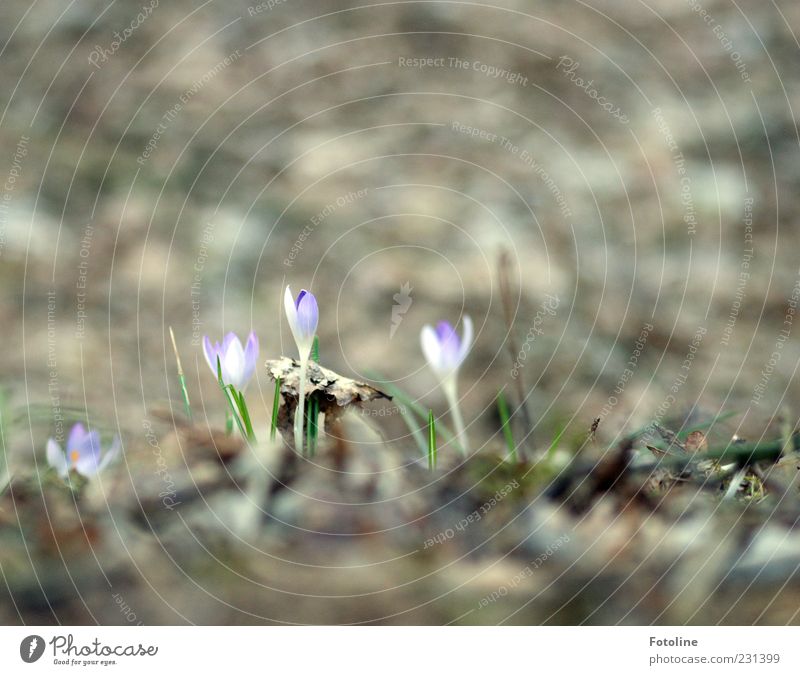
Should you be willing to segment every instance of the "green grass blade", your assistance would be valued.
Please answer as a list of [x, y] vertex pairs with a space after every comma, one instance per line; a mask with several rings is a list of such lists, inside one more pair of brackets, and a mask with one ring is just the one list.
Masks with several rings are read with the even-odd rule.
[[[230, 404], [223, 380], [222, 378], [221, 363], [219, 356], [217, 356], [217, 369], [218, 383], [224, 394], [229, 406]], [[233, 421], [230, 410], [226, 407], [226, 434], [229, 435], [232, 433], [233, 425]]]
[[564, 424], [560, 424], [557, 428], [556, 432], [547, 451], [546, 456], [548, 461], [552, 461], [556, 451], [559, 446], [566, 429], [566, 427]]
[[[248, 438], [247, 433], [243, 425], [237, 410], [235, 391], [232, 386], [225, 385], [222, 378], [221, 363], [219, 356], [217, 356], [217, 366], [218, 382], [228, 404], [229, 411], [226, 416], [226, 430], [229, 435], [232, 430], [231, 416], [232, 416], [244, 438]], [[232, 389], [234, 393], [231, 393]]]
[[428, 410], [428, 466], [429, 470], [433, 470], [436, 468], [437, 460], [437, 452], [436, 425], [434, 416], [432, 410]]
[[275, 440], [277, 428], [280, 400], [280, 396], [281, 378], [276, 378], [271, 421], [270, 432], [270, 439]]
[[[730, 441], [725, 445], [714, 448], [702, 453], [693, 454], [689, 453], [679, 455], [673, 454], [662, 457], [653, 462], [640, 465], [644, 467], [656, 466], [662, 468], [673, 468], [680, 471], [693, 464], [704, 461], [713, 460], [719, 464], [738, 463], [742, 465], [751, 464], [762, 461], [777, 461], [784, 454], [786, 442], [784, 438], [771, 441], [749, 442], [738, 442]], [[800, 434], [794, 434], [791, 439], [791, 448], [794, 453], [800, 451]]]
[[[695, 431], [704, 431], [708, 429], [718, 422], [724, 421], [738, 414], [738, 411], [731, 411], [726, 413], [718, 415], [702, 423], [681, 429], [676, 435], [679, 441], [685, 441], [689, 434]], [[626, 435], [624, 439], [638, 442], [646, 432], [652, 432], [654, 428], [652, 420], [647, 425], [636, 430]], [[651, 445], [658, 447], [660, 443], [658, 439], [652, 439]]]
[[6, 437], [8, 420], [7, 409], [7, 395], [5, 390], [0, 389], [0, 496], [4, 493], [10, 482], [11, 477], [8, 465]]
[[179, 373], [179, 380], [185, 409], [187, 416], [190, 421], [194, 419], [193, 418], [185, 377], [183, 373]]
[[696, 431], [706, 431], [711, 427], [716, 424], [726, 420], [738, 414], [738, 411], [731, 411], [715, 416], [710, 419], [682, 430], [677, 434], [678, 440], [685, 441], [690, 434]]
[[407, 411], [408, 409], [403, 405], [400, 415], [410, 432], [419, 449], [423, 456], [427, 455], [427, 443], [425, 435], [419, 426], [415, 417]]
[[306, 436], [308, 455], [313, 457], [316, 451], [318, 434], [318, 426], [319, 404], [316, 399], [311, 399], [307, 408], [307, 423]]
[[[427, 456], [428, 452], [428, 443], [425, 434], [420, 426], [420, 422], [427, 420], [427, 414], [422, 406], [415, 403], [398, 388], [389, 382], [381, 385], [391, 396], [401, 404], [402, 408], [401, 413], [401, 417], [411, 433], [423, 456]], [[378, 376], [371, 379], [380, 380]]]
[[231, 386], [231, 390], [236, 400], [239, 410], [247, 435], [247, 439], [251, 441], [256, 441], [255, 436], [247, 406], [242, 392], [238, 392]]
[[[373, 372], [367, 372], [368, 376], [372, 379], [380, 383], [382, 388], [395, 399], [396, 399], [406, 408], [416, 414], [420, 422], [425, 423], [428, 418], [428, 410], [420, 404], [415, 402], [404, 392], [392, 383], [384, 382], [382, 377], [378, 374]], [[440, 423], [437, 426], [437, 432], [448, 442], [453, 442], [455, 438], [454, 434], [444, 425]], [[417, 420], [413, 417], [409, 418], [414, 421], [414, 425], [409, 424], [409, 428], [413, 430], [416, 426]], [[427, 453], [427, 442], [424, 442], [422, 446], [423, 453]]]
[[177, 370], [184, 405], [187, 416], [190, 421], [193, 419], [191, 407], [185, 377], [180, 358], [173, 330], [170, 325], [169, 331], [174, 352], [176, 360]]
[[223, 389], [227, 399], [231, 415], [243, 437], [248, 438], [246, 430], [238, 412], [237, 409], [238, 408], [235, 391], [232, 386], [224, 386]]
[[497, 402], [498, 411], [501, 421], [502, 429], [509, 452], [509, 458], [516, 463], [518, 460], [517, 450], [510, 423], [510, 417], [508, 404], [504, 393], [502, 390], [498, 393]]

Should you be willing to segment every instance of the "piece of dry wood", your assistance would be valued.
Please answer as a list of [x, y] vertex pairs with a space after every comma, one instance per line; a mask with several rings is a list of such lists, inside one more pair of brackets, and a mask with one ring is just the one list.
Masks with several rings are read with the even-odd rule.
[[[305, 387], [307, 397], [317, 393], [322, 394], [333, 403], [340, 407], [346, 407], [351, 404], [371, 401], [382, 397], [391, 400], [391, 396], [368, 384], [350, 379], [331, 370], [325, 368], [310, 360], [308, 367]], [[281, 395], [297, 398], [299, 391], [299, 381], [300, 365], [297, 360], [287, 357], [274, 360], [267, 360], [266, 365], [268, 373], [273, 379], [281, 378]]]
[[[320, 414], [324, 415], [326, 431], [330, 429], [350, 406], [359, 406], [363, 403], [383, 398], [391, 401], [391, 396], [368, 384], [345, 377], [310, 360], [308, 366], [305, 387], [305, 393], [308, 400], [317, 400]], [[273, 379], [281, 378], [280, 392], [283, 402], [278, 417], [278, 427], [282, 432], [291, 428], [298, 401], [300, 363], [296, 360], [286, 356], [279, 359], [269, 360], [265, 363], [269, 376]]]

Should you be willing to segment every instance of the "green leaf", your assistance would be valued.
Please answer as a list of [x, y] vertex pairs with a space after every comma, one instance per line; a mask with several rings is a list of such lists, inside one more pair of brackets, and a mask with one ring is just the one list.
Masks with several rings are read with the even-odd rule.
[[[312, 397], [308, 400], [306, 426], [306, 444], [308, 455], [312, 458], [316, 452], [318, 433], [319, 403], [317, 399]], [[314, 362], [319, 363], [319, 338], [315, 336], [312, 346], [310, 357]]]
[[309, 456], [313, 457], [316, 451], [318, 434], [319, 403], [317, 399], [311, 397], [307, 409], [307, 447]]
[[510, 459], [515, 462], [518, 461], [517, 448], [513, 436], [513, 432], [510, 423], [510, 417], [508, 404], [504, 393], [502, 390], [498, 393], [497, 402], [498, 411], [501, 421], [502, 429], [509, 452]]
[[318, 336], [315, 336], [313, 341], [312, 346], [310, 357], [314, 362], [319, 363], [319, 340]]
[[238, 406], [236, 400], [235, 391], [232, 386], [224, 386], [223, 390], [226, 396], [232, 416], [243, 437], [248, 438], [247, 433], [239, 414], [237, 411]]
[[184, 405], [187, 416], [190, 421], [193, 419], [191, 407], [185, 378], [173, 330], [170, 325], [169, 332], [176, 360], [177, 371]]
[[232, 386], [231, 389], [236, 400], [240, 415], [245, 427], [246, 434], [246, 438], [251, 441], [255, 441], [255, 436], [247, 406], [242, 392], [237, 392]]
[[731, 411], [717, 415], [710, 419], [696, 425], [689, 427], [678, 432], [677, 436], [680, 441], [685, 441], [690, 434], [696, 431], [706, 431], [714, 425], [730, 418], [738, 414], [738, 411]]
[[[375, 381], [380, 383], [381, 387], [395, 399], [397, 399], [404, 407], [417, 415], [417, 418], [405, 412], [401, 413], [402, 416], [418, 443], [423, 454], [427, 454], [427, 443], [422, 432], [419, 429], [418, 423], [425, 423], [428, 418], [428, 411], [420, 404], [414, 401], [404, 392], [392, 383], [386, 381], [378, 374], [374, 372], [368, 372], [367, 375]], [[437, 432], [448, 442], [453, 442], [455, 439], [454, 434], [444, 424], [437, 424]]]
[[232, 429], [231, 418], [231, 414], [244, 439], [245, 438], [251, 441], [252, 437], [248, 433], [240, 417], [241, 411], [236, 391], [232, 385], [225, 385], [222, 379], [221, 363], [219, 356], [217, 356], [217, 366], [218, 382], [222, 391], [226, 398], [228, 405], [230, 411], [226, 417], [226, 430], [229, 435]]
[[560, 444], [561, 440], [566, 429], [566, 424], [559, 424], [559, 425], [548, 449], [546, 456], [549, 462], [554, 458], [555, 452]]
[[270, 432], [270, 437], [272, 441], [276, 437], [280, 398], [281, 377], [276, 378], [271, 421]]
[[428, 466], [429, 470], [433, 470], [436, 468], [437, 458], [437, 450], [436, 427], [435, 419], [432, 410], [428, 410]]
[[[741, 465], [748, 465], [761, 461], [776, 461], [784, 454], [786, 442], [783, 438], [773, 441], [763, 442], [738, 442], [730, 441], [724, 446], [714, 448], [702, 453], [688, 454], [672, 454], [662, 457], [650, 464], [644, 464], [640, 466], [647, 469], [650, 465], [666, 468], [675, 467], [678, 471], [691, 464], [708, 460], [712, 460], [720, 464], [731, 463], [737, 463]], [[800, 434], [794, 434], [791, 439], [790, 449], [794, 452], [800, 451]]]

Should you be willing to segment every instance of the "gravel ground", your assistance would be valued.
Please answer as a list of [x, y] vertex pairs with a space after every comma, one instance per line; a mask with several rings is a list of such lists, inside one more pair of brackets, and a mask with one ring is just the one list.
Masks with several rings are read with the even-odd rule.
[[[788, 0], [740, 5], [719, 0], [459, 3], [263, 2], [36, 2], [0, 7], [1, 100], [0, 292], [3, 446], [13, 482], [0, 496], [0, 562], [9, 601], [0, 604], [1, 621], [135, 623], [446, 623], [797, 623], [796, 452], [755, 465], [737, 459], [742, 475], [700, 465], [686, 475], [626, 469], [655, 459], [644, 445], [666, 441], [653, 423], [680, 434], [702, 424], [712, 450], [738, 438], [773, 441], [795, 429], [800, 355], [794, 322], [800, 284], [796, 255], [800, 135], [796, 123], [800, 6]], [[224, 434], [224, 402], [202, 356], [201, 336], [256, 330], [261, 342], [259, 366], [247, 393], [258, 437], [266, 438], [274, 387], [263, 361], [296, 354], [281, 305], [285, 284], [312, 289], [320, 303], [320, 362], [329, 369], [388, 390], [397, 387], [449, 425], [446, 401], [419, 350], [420, 329], [441, 319], [475, 323], [475, 343], [460, 373], [462, 406], [476, 456], [464, 463], [448, 445], [436, 474], [428, 473], [403, 420], [401, 401], [368, 404], [323, 439], [315, 462], [295, 459], [281, 443], [246, 448]], [[125, 460], [75, 494], [45, 469], [44, 447], [78, 419], [123, 440]], [[505, 389], [524, 462], [499, 462], [504, 446], [495, 400]], [[184, 420], [168, 326], [174, 328], [195, 413], [193, 429]]]

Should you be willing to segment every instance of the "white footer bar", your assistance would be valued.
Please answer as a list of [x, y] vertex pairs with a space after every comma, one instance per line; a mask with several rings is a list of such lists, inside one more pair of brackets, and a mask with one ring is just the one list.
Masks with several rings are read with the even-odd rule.
[[664, 627], [260, 627], [8, 627], [0, 629], [2, 673], [66, 672], [161, 673], [219, 673], [223, 675], [257, 672], [323, 673], [327, 675], [372, 675], [447, 672], [476, 673], [523, 672], [540, 674], [544, 669], [587, 668], [587, 672], [639, 673], [710, 672], [797, 673], [800, 662], [800, 628], [788, 627]]

